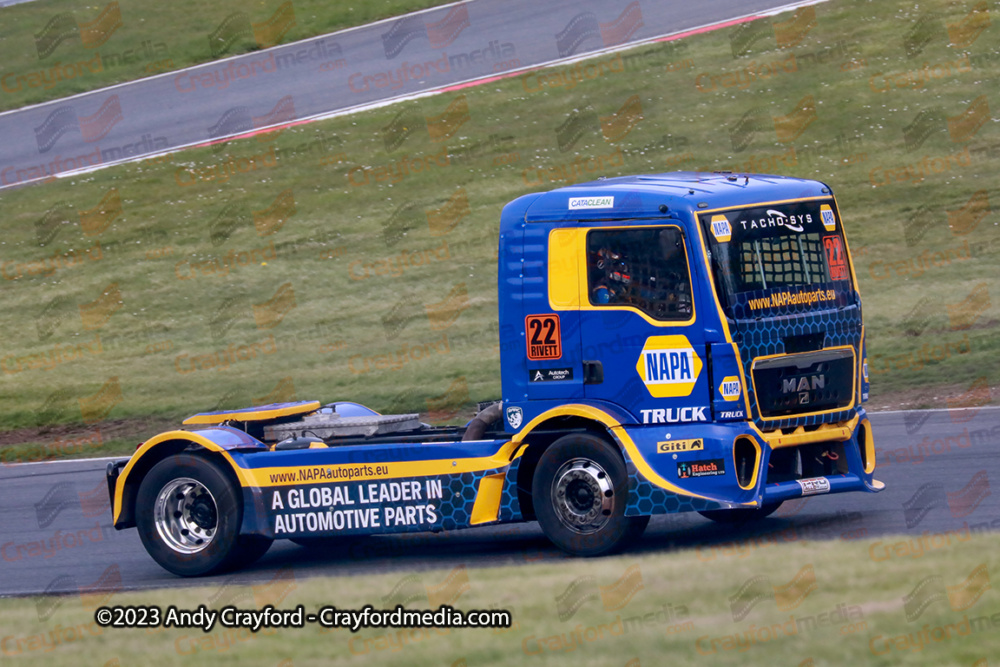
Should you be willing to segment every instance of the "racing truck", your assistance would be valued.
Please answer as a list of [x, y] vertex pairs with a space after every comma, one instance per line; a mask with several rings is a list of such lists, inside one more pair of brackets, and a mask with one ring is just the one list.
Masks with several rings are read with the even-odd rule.
[[786, 500], [823, 494], [880, 491], [871, 425], [863, 406], [869, 391], [861, 299], [837, 203], [831, 189], [821, 182], [771, 175], [679, 172], [603, 179], [519, 197], [502, 208], [497, 255], [501, 400], [480, 404], [477, 415], [463, 426], [431, 426], [414, 414], [383, 414], [352, 401], [300, 401], [197, 414], [182, 422], [185, 428], [162, 433], [143, 442], [129, 459], [110, 462], [106, 471], [115, 528], [136, 527], [147, 551], [164, 569], [181, 576], [198, 576], [248, 565], [264, 554], [276, 538], [316, 548], [361, 536], [459, 529], [533, 520], [557, 547], [576, 556], [596, 556], [620, 550], [640, 536], [653, 514], [694, 511], [721, 523], [766, 518]]

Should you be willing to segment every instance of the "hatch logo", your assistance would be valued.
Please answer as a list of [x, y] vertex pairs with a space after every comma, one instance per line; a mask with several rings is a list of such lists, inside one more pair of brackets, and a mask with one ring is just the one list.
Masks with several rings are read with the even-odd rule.
[[682, 335], [670, 335], [668, 336], [652, 336], [647, 339], [636, 365], [637, 372], [651, 395], [657, 398], [687, 396], [691, 394], [702, 368], [702, 361], [686, 337]]
[[711, 230], [717, 242], [722, 243], [731, 241], [732, 228], [726, 216], [722, 215], [717, 215], [712, 217], [711, 222]]
[[719, 386], [719, 391], [725, 401], [729, 402], [733, 402], [739, 399], [741, 392], [739, 380], [736, 376], [728, 376], [724, 378]]

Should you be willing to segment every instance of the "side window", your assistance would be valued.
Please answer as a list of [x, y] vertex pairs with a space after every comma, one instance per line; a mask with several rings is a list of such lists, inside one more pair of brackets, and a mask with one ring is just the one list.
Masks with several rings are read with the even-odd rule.
[[692, 312], [690, 277], [683, 233], [675, 227], [632, 229], [594, 230], [587, 234], [588, 286], [590, 303], [596, 306], [632, 306], [658, 320], [688, 319]]

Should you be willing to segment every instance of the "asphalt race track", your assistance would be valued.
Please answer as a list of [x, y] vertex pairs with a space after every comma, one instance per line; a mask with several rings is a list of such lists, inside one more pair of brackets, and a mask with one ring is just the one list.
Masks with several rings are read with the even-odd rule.
[[[545, 539], [535, 522], [433, 535], [429, 533], [368, 538], [322, 553], [279, 540], [255, 566], [235, 574], [199, 579], [182, 579], [166, 573], [146, 553], [134, 529], [117, 532], [112, 526], [104, 475], [105, 459], [0, 466], [0, 506], [4, 507], [0, 548], [3, 576], [0, 580], [0, 596], [71, 592], [108, 582], [116, 589], [145, 589], [183, 585], [260, 583], [270, 581], [282, 569], [292, 567], [297, 578], [445, 568], [513, 565], [567, 558]], [[695, 549], [700, 560], [710, 560], [735, 544], [745, 546], [770, 541], [858, 539], [877, 552], [882, 536], [1000, 529], [1000, 494], [990, 494], [990, 483], [1000, 479], [996, 453], [1000, 445], [1000, 408], [880, 413], [872, 414], [878, 462], [876, 477], [888, 485], [880, 495], [856, 493], [806, 499], [785, 504], [773, 517], [749, 527], [733, 528], [717, 525], [695, 514], [656, 516], [633, 552], [664, 553]]]
[[[676, 0], [638, 3], [627, 0], [542, 3], [531, 0], [473, 0], [243, 55], [0, 114], [0, 189], [81, 168], [111, 163], [252, 132], [263, 127], [276, 126], [557, 61], [760, 13], [791, 4], [790, 0], [717, 0], [708, 4]], [[71, 78], [115, 63], [112, 39], [100, 51], [102, 58], [92, 64], [65, 63]], [[169, 45], [157, 42], [144, 46], [151, 61], [169, 54]], [[53, 62], [39, 62], [41, 75], [55, 81], [62, 71], [52, 73]], [[5, 91], [28, 85], [28, 79], [4, 79]], [[206, 38], [214, 26], [205, 26]]]

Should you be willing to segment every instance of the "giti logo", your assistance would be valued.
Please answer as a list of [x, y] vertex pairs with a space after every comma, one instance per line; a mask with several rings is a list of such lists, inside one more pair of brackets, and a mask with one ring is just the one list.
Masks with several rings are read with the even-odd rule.
[[719, 391], [725, 401], [730, 402], [738, 401], [741, 391], [739, 379], [735, 376], [728, 376], [724, 378], [719, 386]]
[[672, 453], [679, 452], [700, 451], [704, 449], [704, 444], [702, 439], [690, 439], [688, 440], [683, 440], [660, 442], [657, 443], [657, 453]]
[[820, 209], [821, 219], [822, 222], [826, 231], [830, 232], [835, 231], [836, 225], [836, 219], [831, 207], [827, 204], [823, 204]]
[[731, 238], [732, 228], [727, 218], [723, 215], [716, 215], [711, 218], [711, 229], [716, 241], [720, 243], [729, 242]]
[[689, 396], [692, 391], [702, 368], [702, 361], [684, 335], [670, 335], [668, 336], [652, 336], [647, 339], [636, 365], [637, 372], [651, 395], [655, 398]]

